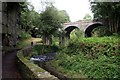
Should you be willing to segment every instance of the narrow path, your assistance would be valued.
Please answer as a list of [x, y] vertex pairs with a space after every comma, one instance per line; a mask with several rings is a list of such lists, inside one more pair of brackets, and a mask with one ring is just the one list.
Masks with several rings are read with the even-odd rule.
[[2, 79], [9, 79], [20, 80], [22, 78], [18, 70], [16, 63], [16, 55], [17, 51], [11, 51], [13, 52], [8, 52], [8, 53], [2, 56]]

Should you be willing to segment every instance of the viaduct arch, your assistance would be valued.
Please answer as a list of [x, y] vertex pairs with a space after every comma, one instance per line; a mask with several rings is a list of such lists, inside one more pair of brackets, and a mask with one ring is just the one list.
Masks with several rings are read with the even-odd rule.
[[70, 38], [70, 35], [71, 31], [75, 29], [75, 28], [79, 28], [80, 30], [84, 32], [84, 36], [86, 37], [90, 37], [93, 35], [91, 33], [94, 28], [95, 30], [95, 28], [100, 26], [104, 26], [102, 22], [94, 22], [91, 20], [80, 20], [80, 21], [68, 23], [64, 23], [63, 28], [66, 32], [65, 36], [69, 38]]
[[69, 27], [65, 28], [66, 34], [64, 35], [70, 39], [70, 34], [75, 28], [79, 28], [76, 26], [67, 26]]
[[105, 26], [103, 24], [99, 22], [95, 22], [95, 23], [88, 25], [84, 32], [85, 32], [85, 37], [91, 37], [93, 35], [91, 33], [93, 29], [96, 29], [94, 28], [101, 26]]

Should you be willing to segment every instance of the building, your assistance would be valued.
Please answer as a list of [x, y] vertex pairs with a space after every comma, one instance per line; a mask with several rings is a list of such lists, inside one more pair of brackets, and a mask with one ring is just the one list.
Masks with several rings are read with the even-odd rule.
[[18, 33], [19, 25], [20, 10], [20, 4], [17, 2], [2, 2], [2, 10], [0, 10], [2, 13], [2, 24], [1, 22], [2, 28], [2, 44], [3, 50], [6, 46], [9, 47], [15, 47], [17, 42]]

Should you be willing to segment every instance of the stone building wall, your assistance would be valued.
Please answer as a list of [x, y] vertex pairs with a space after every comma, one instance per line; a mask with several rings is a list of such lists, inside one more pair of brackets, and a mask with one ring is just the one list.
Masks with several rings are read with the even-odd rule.
[[2, 2], [0, 0], [0, 52], [2, 48]]
[[17, 41], [18, 32], [19, 26], [19, 18], [20, 12], [19, 14], [20, 6], [18, 2], [3, 2], [2, 5], [2, 43], [3, 47], [8, 46], [12, 47], [16, 45]]

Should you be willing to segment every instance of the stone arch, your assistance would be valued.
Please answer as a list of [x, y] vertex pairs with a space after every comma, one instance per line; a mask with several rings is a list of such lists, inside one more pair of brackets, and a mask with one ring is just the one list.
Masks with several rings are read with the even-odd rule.
[[94, 28], [101, 26], [105, 26], [100, 22], [95, 22], [97, 23], [93, 23], [87, 26], [87, 28], [85, 30], [85, 37], [91, 37], [93, 35], [91, 33], [93, 29], [96, 29]]
[[65, 34], [66, 37], [69, 38], [70, 38], [70, 33], [76, 28], [80, 28], [76, 26], [67, 26], [69, 27], [65, 28], [66, 33]]

